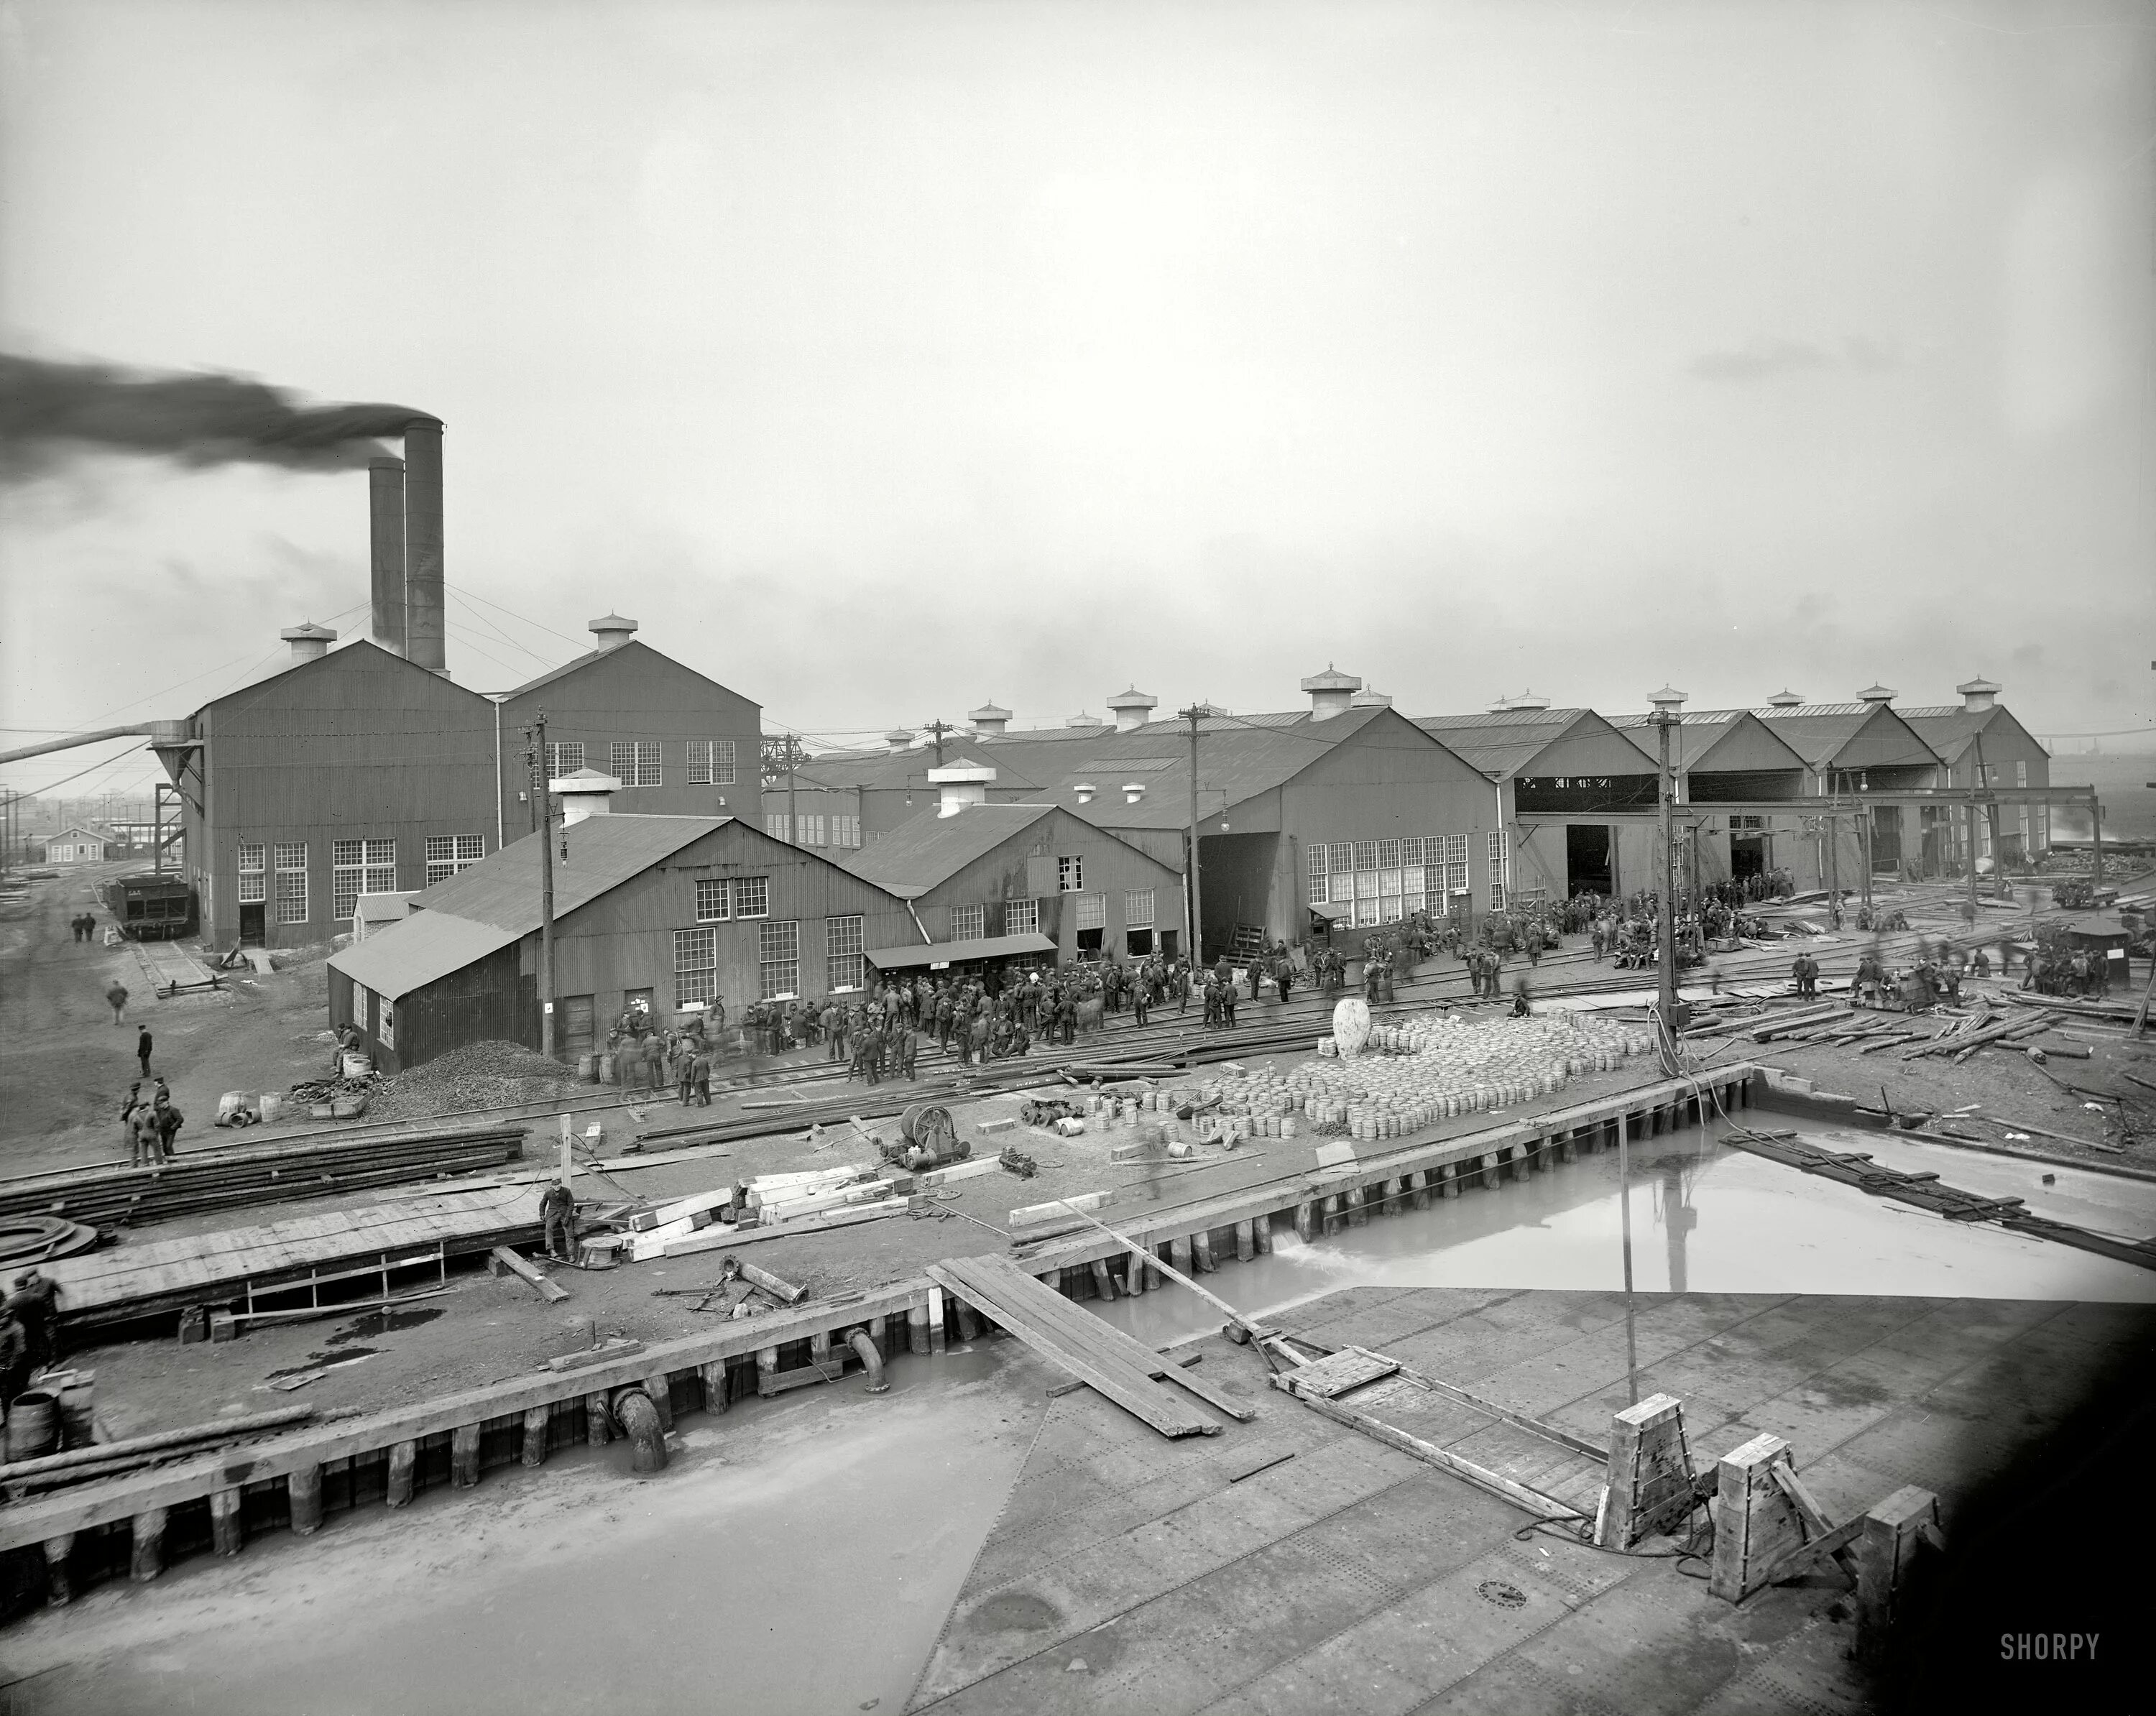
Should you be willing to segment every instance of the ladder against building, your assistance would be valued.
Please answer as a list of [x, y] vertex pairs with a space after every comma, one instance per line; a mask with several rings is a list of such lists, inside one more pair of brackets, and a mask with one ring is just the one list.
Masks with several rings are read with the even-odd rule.
[[1230, 957], [1238, 963], [1244, 963], [1263, 957], [1267, 947], [1264, 926], [1240, 925], [1235, 926], [1230, 946]]

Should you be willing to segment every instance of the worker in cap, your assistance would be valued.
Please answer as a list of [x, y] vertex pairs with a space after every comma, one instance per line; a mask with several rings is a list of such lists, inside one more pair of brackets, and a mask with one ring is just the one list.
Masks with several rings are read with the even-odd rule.
[[557, 1180], [549, 1184], [542, 1196], [540, 1210], [544, 1232], [544, 1244], [549, 1256], [566, 1262], [574, 1259], [578, 1241], [576, 1200], [567, 1182]]
[[33, 1267], [14, 1278], [13, 1290], [6, 1302], [25, 1332], [28, 1360], [33, 1369], [49, 1368], [56, 1354], [54, 1334], [56, 1320], [57, 1287]]

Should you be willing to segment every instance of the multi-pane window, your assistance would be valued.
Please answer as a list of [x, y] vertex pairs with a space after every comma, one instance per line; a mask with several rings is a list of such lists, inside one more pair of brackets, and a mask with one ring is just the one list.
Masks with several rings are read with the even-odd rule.
[[610, 743], [610, 772], [623, 783], [624, 787], [654, 787], [663, 784], [660, 742], [656, 741], [616, 741]]
[[1401, 863], [1401, 843], [1396, 840], [1383, 840], [1378, 842], [1377, 867], [1381, 870], [1397, 870]]
[[766, 813], [764, 819], [765, 832], [769, 837], [791, 844], [791, 818], [785, 813]]
[[1404, 866], [1411, 868], [1425, 863], [1423, 840], [1416, 837], [1405, 837], [1400, 842], [1400, 862]]
[[952, 941], [979, 939], [985, 935], [985, 907], [982, 905], [954, 905], [950, 909], [950, 935]]
[[1502, 830], [1493, 830], [1488, 833], [1487, 848], [1490, 874], [1491, 908], [1494, 911], [1506, 910], [1507, 872], [1505, 833]]
[[798, 927], [794, 921], [766, 922], [759, 927], [760, 999], [769, 999], [798, 994], [799, 984]]
[[277, 917], [279, 923], [301, 924], [309, 920], [307, 850], [306, 844], [279, 842], [274, 845]]
[[767, 917], [768, 912], [768, 877], [745, 877], [735, 879], [733, 884], [733, 912], [736, 918], [758, 919]]
[[582, 770], [584, 766], [584, 746], [583, 742], [550, 742], [547, 747], [547, 777], [550, 781]]
[[1153, 927], [1155, 920], [1155, 899], [1153, 889], [1127, 890], [1125, 893], [1125, 915], [1127, 929], [1148, 929]]
[[725, 879], [701, 878], [696, 881], [696, 917], [699, 923], [727, 920], [731, 916], [729, 884]]
[[859, 849], [863, 843], [859, 815], [834, 814], [830, 818], [831, 835], [830, 843], [834, 847]]
[[386, 994], [378, 997], [377, 1010], [377, 1025], [375, 1035], [381, 1047], [393, 1050], [395, 1044], [394, 1002]]
[[1080, 931], [1104, 929], [1106, 922], [1105, 895], [1080, 893], [1075, 902], [1075, 927]]
[[1358, 840], [1353, 842], [1353, 868], [1358, 871], [1373, 871], [1378, 866], [1377, 850], [1378, 844], [1375, 840]]
[[820, 814], [804, 814], [800, 817], [801, 837], [799, 844], [808, 846], [820, 846], [826, 844], [824, 838], [824, 815]]
[[429, 886], [451, 877], [483, 859], [485, 855], [484, 835], [428, 836], [425, 842], [425, 881]]
[[674, 967], [676, 1008], [680, 1009], [706, 1006], [716, 995], [717, 932], [708, 928], [676, 930], [674, 933]]
[[864, 917], [859, 915], [826, 918], [827, 988], [830, 990], [861, 987], [864, 980]]
[[733, 740], [691, 740], [687, 742], [687, 777], [690, 785], [735, 784], [736, 779], [736, 752]]
[[1328, 876], [1326, 845], [1322, 843], [1312, 842], [1306, 847], [1306, 901], [1312, 904], [1324, 904], [1328, 899]]
[[354, 916], [358, 894], [393, 891], [396, 885], [394, 840], [371, 839], [338, 840], [332, 842], [333, 892], [333, 917], [346, 920]]
[[1082, 855], [1069, 855], [1057, 857], [1058, 886], [1060, 892], [1081, 892], [1084, 887]]
[[2016, 760], [2015, 766], [2015, 784], [2018, 788], [2025, 788], [2029, 784], [2029, 767], [2027, 760]]
[[238, 845], [239, 899], [241, 903], [259, 903], [266, 900], [266, 878], [267, 846], [263, 843], [242, 841]]
[[1470, 890], [1468, 866], [1468, 837], [1463, 835], [1442, 837], [1445, 845], [1445, 889], [1448, 893], [1465, 893]]
[[1039, 901], [1034, 899], [1006, 901], [1003, 909], [1003, 932], [1006, 936], [1039, 932]]

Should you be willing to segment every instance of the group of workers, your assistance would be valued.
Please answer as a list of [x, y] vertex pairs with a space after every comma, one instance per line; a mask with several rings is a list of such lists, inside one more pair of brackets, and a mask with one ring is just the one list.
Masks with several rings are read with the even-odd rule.
[[[150, 1081], [135, 1081], [121, 1109], [123, 1142], [129, 1150], [131, 1166], [141, 1168], [174, 1158], [176, 1138], [186, 1119], [172, 1102], [166, 1081], [161, 1077]], [[154, 1086], [146, 1096], [145, 1083]]]

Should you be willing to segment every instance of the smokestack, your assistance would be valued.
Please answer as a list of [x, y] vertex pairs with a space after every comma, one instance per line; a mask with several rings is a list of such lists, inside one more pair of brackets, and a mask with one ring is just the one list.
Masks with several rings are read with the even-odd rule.
[[372, 588], [372, 637], [377, 645], [401, 656], [406, 653], [405, 465], [401, 459], [385, 456], [369, 460]]
[[415, 665], [446, 676], [443, 502], [443, 424], [435, 419], [414, 419], [404, 427], [406, 521], [405, 624], [406, 655]]
[[330, 645], [338, 635], [335, 630], [309, 622], [300, 626], [284, 629], [279, 635], [290, 645], [290, 665], [295, 665], [320, 659], [327, 653]]
[[1133, 685], [1126, 692], [1110, 698], [1106, 706], [1112, 712], [1117, 732], [1127, 732], [1145, 725], [1152, 719], [1152, 711], [1157, 706], [1158, 700], [1152, 696], [1137, 691]]

